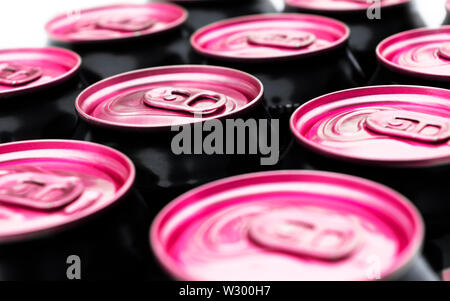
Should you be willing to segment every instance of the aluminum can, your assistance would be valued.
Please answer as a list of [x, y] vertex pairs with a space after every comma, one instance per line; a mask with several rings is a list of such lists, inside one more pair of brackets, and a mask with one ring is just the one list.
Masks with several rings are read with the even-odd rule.
[[84, 83], [85, 75], [80, 73], [81, 59], [76, 53], [65, 49], [49, 47], [45, 48], [34, 48], [6, 49], [0, 50], [0, 100], [2, 104], [2, 109], [0, 113], [0, 142], [7, 142], [27, 139], [50, 138], [70, 138], [76, 128], [77, 116], [73, 104], [75, 96], [86, 87]]
[[172, 64], [183, 64], [188, 62], [188, 55], [189, 45], [184, 42], [189, 35], [183, 26], [188, 16], [187, 11], [176, 4], [154, 2], [146, 4], [121, 4], [104, 6], [80, 10], [73, 14], [62, 14], [49, 21], [46, 26], [47, 32], [54, 45], [62, 45], [75, 51], [82, 56], [85, 67], [102, 79], [124, 72], [148, 67]]
[[[259, 120], [268, 117], [259, 110], [264, 88], [258, 79], [246, 73], [237, 70], [221, 67], [197, 65], [182, 65], [143, 69], [109, 78], [91, 86], [80, 94], [76, 101], [76, 108], [82, 120], [76, 138], [109, 145], [122, 151], [130, 157], [136, 165], [138, 174], [137, 184], [141, 192], [147, 196], [153, 207], [159, 209], [158, 202], [163, 205], [173, 197], [196, 185], [231, 174], [241, 173], [261, 167], [259, 154], [250, 155], [246, 152], [240, 154], [228, 150], [229, 145], [235, 150], [241, 146], [236, 142], [239, 134], [235, 134], [231, 141], [227, 140], [232, 133], [228, 132], [226, 122], [241, 119], [245, 121], [252, 119]], [[204, 131], [208, 122], [214, 121], [221, 122], [214, 131], [218, 136], [217, 144], [223, 147], [210, 153], [203, 146], [209, 133]], [[245, 133], [245, 143], [258, 139], [256, 131]], [[179, 135], [189, 133], [182, 140]], [[181, 144], [184, 149], [178, 149]]]
[[385, 186], [361, 178], [335, 173], [293, 170], [289, 171], [275, 171], [249, 174], [223, 179], [200, 187], [180, 196], [163, 209], [153, 222], [150, 233], [151, 246], [163, 268], [175, 279], [182, 280], [274, 281], [279, 280], [298, 281], [321, 280], [435, 280], [436, 276], [423, 259], [420, 251], [424, 233], [422, 220], [416, 208], [402, 196]]
[[444, 26], [434, 29], [419, 29], [403, 32], [390, 37], [382, 41], [378, 46], [376, 51], [379, 63], [378, 69], [371, 81], [372, 84], [401, 84], [416, 85], [433, 86], [445, 88], [450, 88], [450, 26]]
[[312, 12], [334, 17], [346, 23], [351, 28], [351, 35], [349, 41], [350, 48], [355, 55], [369, 80], [372, 75], [375, 71], [377, 65], [374, 50], [380, 41], [396, 33], [410, 29], [424, 26], [422, 19], [414, 8], [411, 0], [375, 0], [371, 1], [361, 0], [345, 0], [341, 1], [327, 0], [285, 0], [287, 7], [287, 11], [293, 11]]
[[149, 215], [144, 202], [134, 190], [135, 169], [133, 163], [124, 155], [113, 149], [100, 145], [86, 142], [70, 140], [30, 140], [0, 145], [0, 258], [1, 280], [64, 280], [83, 279], [87, 280], [138, 279], [146, 276], [152, 260], [146, 237], [150, 223]]

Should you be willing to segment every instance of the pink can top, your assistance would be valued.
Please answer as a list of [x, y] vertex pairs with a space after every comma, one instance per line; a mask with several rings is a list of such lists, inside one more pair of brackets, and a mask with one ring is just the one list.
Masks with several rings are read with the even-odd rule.
[[37, 237], [65, 229], [76, 224], [114, 204], [125, 195], [134, 182], [135, 170], [131, 161], [124, 155], [110, 148], [98, 144], [67, 140], [33, 140], [0, 145], [0, 243], [7, 243]]
[[296, 281], [311, 280], [371, 280], [381, 278], [397, 277], [419, 252], [424, 232], [422, 220], [414, 206], [401, 196], [388, 188], [364, 179], [339, 174], [309, 171], [275, 171], [244, 175], [220, 180], [193, 190], [181, 196], [164, 208], [152, 224], [150, 236], [152, 248], [163, 267], [174, 277], [181, 280], [275, 281], [280, 280]]
[[378, 59], [383, 65], [392, 70], [413, 76], [439, 80], [450, 81], [450, 26], [445, 26], [435, 29], [419, 29], [407, 31], [394, 35], [382, 41], [378, 46], [376, 50]]
[[103, 127], [122, 129], [133, 129], [148, 130], [160, 128], [169, 128], [175, 125], [183, 125], [211, 119], [229, 117], [248, 109], [260, 102], [263, 94], [263, 87], [260, 81], [251, 75], [237, 70], [221, 67], [198, 65], [179, 65], [144, 69], [115, 76], [99, 82], [88, 88], [80, 94], [76, 101], [75, 105], [79, 114], [86, 122]]
[[386, 166], [432, 166], [450, 163], [450, 90], [415, 86], [374, 86], [340, 91], [317, 98], [301, 106], [293, 115], [290, 122], [291, 130], [301, 144], [317, 152], [335, 158]]
[[349, 29], [345, 24], [330, 18], [312, 15], [300, 14], [262, 14], [234, 18], [211, 24], [198, 30], [191, 38], [191, 43], [194, 49], [200, 54], [218, 59], [249, 62], [260, 61], [270, 61], [274, 59], [283, 59], [303, 57], [309, 55], [321, 53], [343, 45], [347, 42], [349, 35]]
[[388, 7], [392, 7], [405, 4], [410, 2], [410, 0], [378, 0], [374, 1], [364, 0], [285, 0], [286, 5], [306, 10], [319, 11], [333, 11], [337, 12], [358, 11], [365, 11], [375, 5], [380, 5], [381, 8]]
[[70, 78], [79, 70], [81, 63], [81, 58], [75, 52], [60, 48], [46, 47], [48, 48], [36, 48], [8, 49], [0, 50], [0, 97], [5, 96], [15, 96], [26, 92], [30, 92], [42, 89], [59, 83]]
[[187, 18], [187, 12], [179, 6], [173, 4], [163, 3], [150, 3], [148, 4], [127, 4], [106, 6], [82, 10], [76, 13], [59, 15], [47, 23], [46, 29], [50, 37], [55, 40], [72, 43], [103, 41], [112, 40], [134, 38], [134, 37], [150, 35], [170, 30], [183, 24]]

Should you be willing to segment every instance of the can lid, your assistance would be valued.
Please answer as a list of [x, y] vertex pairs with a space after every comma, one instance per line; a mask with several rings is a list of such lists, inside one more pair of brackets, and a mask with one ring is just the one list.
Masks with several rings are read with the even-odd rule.
[[0, 96], [15, 96], [26, 92], [30, 92], [48, 87], [56, 84], [68, 79], [76, 73], [80, 67], [81, 63], [81, 59], [79, 55], [69, 50], [58, 48], [49, 47], [45, 48], [32, 48], [10, 49], [0, 50]]
[[275, 171], [243, 175], [217, 181], [200, 187], [184, 194], [164, 208], [152, 224], [150, 235], [151, 245], [160, 263], [175, 278], [183, 280], [249, 280], [254, 281], [297, 280], [374, 280], [378, 275], [384, 279], [397, 276], [420, 250], [424, 231], [421, 217], [415, 207], [400, 195], [386, 187], [364, 179], [340, 174], [310, 171]]
[[134, 181], [135, 171], [133, 163], [123, 154], [113, 149], [97, 144], [79, 141], [63, 140], [34, 140], [2, 144], [0, 146], [0, 243], [5, 243], [32, 238], [48, 233], [63, 230], [72, 226], [114, 204], [127, 193]]
[[376, 50], [378, 59], [384, 66], [395, 71], [417, 77], [439, 80], [450, 81], [450, 26], [445, 26], [435, 29], [417, 29], [403, 32], [392, 36], [384, 40], [378, 45]]
[[105, 6], [82, 10], [71, 14], [63, 14], [56, 17], [47, 23], [46, 30], [52, 39], [64, 42], [75, 43], [105, 41], [134, 38], [164, 32], [182, 25], [187, 20], [187, 12], [181, 7], [175, 4], [163, 3], [150, 3], [148, 4], [125, 4]]
[[291, 130], [299, 142], [315, 151], [335, 158], [385, 166], [400, 166], [405, 167], [432, 166], [450, 163], [450, 90], [415, 86], [374, 86], [341, 91], [316, 98], [301, 106], [293, 115], [290, 122]]
[[293, 7], [307, 10], [318, 11], [346, 12], [357, 11], [365, 11], [375, 5], [382, 8], [388, 7], [392, 7], [405, 4], [410, 2], [410, 0], [346, 0], [338, 0], [340, 1], [332, 0], [285, 0], [286, 5]]
[[193, 123], [211, 119], [229, 117], [252, 107], [261, 101], [263, 92], [263, 87], [261, 82], [253, 76], [237, 70], [221, 67], [198, 65], [178, 65], [144, 69], [118, 75], [104, 80], [89, 87], [78, 96], [75, 105], [79, 114], [85, 121], [94, 125], [108, 128], [149, 130]]
[[261, 14], [234, 18], [214, 23], [200, 29], [191, 37], [191, 44], [196, 51], [203, 55], [218, 59], [249, 62], [260, 61], [271, 61], [275, 59], [283, 59], [304, 57], [310, 55], [325, 52], [345, 44], [348, 39], [350, 31], [346, 25], [334, 19], [319, 16], [302, 14]]

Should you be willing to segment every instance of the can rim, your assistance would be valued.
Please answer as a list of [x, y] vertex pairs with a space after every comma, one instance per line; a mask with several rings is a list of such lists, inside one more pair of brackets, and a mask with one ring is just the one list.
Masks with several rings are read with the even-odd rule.
[[44, 27], [50, 39], [60, 42], [71, 44], [92, 44], [105, 42], [122, 41], [132, 40], [151, 36], [170, 31], [183, 25], [186, 21], [189, 15], [188, 11], [180, 5], [174, 3], [156, 2], [139, 4], [135, 3], [122, 3], [91, 7], [80, 10], [80, 13], [96, 11], [97, 10], [107, 9], [120, 8], [124, 6], [154, 6], [155, 4], [159, 6], [165, 6], [179, 9], [182, 13], [179, 19], [171, 25], [149, 33], [137, 36], [122, 37], [108, 38], [103, 38], [88, 40], [79, 40], [75, 39], [65, 38], [65, 35], [55, 34], [50, 30], [52, 24], [67, 17], [66, 14], [62, 13], [56, 15], [46, 23]]
[[[285, 4], [290, 7], [293, 8], [302, 9], [310, 11], [323, 12], [338, 12], [342, 13], [349, 12], [359, 12], [366, 11], [368, 7], [360, 8], [334, 8], [324, 7], [319, 9], [319, 8], [306, 7], [295, 3], [295, 0], [285, 0]], [[408, 4], [412, 1], [410, 0], [401, 0], [397, 3], [393, 3], [386, 5], [382, 5], [382, 8], [391, 8]]]
[[342, 90], [326, 94], [315, 98], [305, 103], [295, 110], [290, 119], [290, 131], [301, 145], [314, 152], [329, 158], [344, 161], [367, 165], [373, 165], [377, 166], [381, 165], [390, 167], [407, 168], [433, 167], [442, 165], [446, 165], [450, 163], [450, 157], [446, 156], [435, 158], [418, 158], [414, 160], [384, 159], [365, 159], [356, 157], [337, 151], [326, 148], [319, 144], [314, 144], [298, 132], [296, 128], [295, 121], [303, 108], [310, 105], [315, 102], [322, 99], [354, 91], [365, 91], [375, 89], [382, 89], [405, 88], [412, 89], [441, 91], [449, 94], [449, 90], [441, 88], [412, 85], [381, 85], [377, 86], [372, 86], [360, 87]]
[[396, 64], [385, 58], [381, 52], [383, 47], [384, 49], [387, 44], [398, 38], [408, 35], [414, 35], [423, 33], [428, 32], [434, 32], [438, 33], [442, 31], [450, 31], [450, 25], [443, 25], [438, 28], [429, 28], [425, 27], [421, 28], [404, 31], [393, 35], [386, 38], [379, 43], [376, 48], [376, 55], [378, 60], [381, 64], [389, 69], [389, 70], [416, 77], [421, 77], [425, 79], [437, 80], [446, 81], [450, 81], [450, 74], [446, 75], [438, 75], [428, 72], [417, 70], [416, 69]]
[[80, 104], [83, 97], [98, 86], [112, 80], [128, 76], [129, 75], [151, 71], [182, 68], [184, 69], [195, 68], [214, 70], [220, 69], [230, 71], [235, 73], [239, 73], [256, 82], [259, 89], [259, 94], [251, 101], [237, 110], [233, 111], [226, 115], [218, 118], [216, 117], [209, 117], [196, 121], [177, 124], [177, 126], [192, 125], [214, 119], [221, 119], [244, 112], [259, 104], [262, 99], [264, 92], [264, 87], [261, 81], [256, 77], [246, 72], [239, 70], [222, 66], [186, 64], [187, 65], [175, 65], [154, 67], [135, 70], [123, 73], [107, 78], [95, 83], [84, 90], [78, 95], [75, 101], [75, 107], [77, 112], [82, 119], [91, 125], [106, 128], [111, 128], [121, 130], [125, 129], [130, 130], [150, 131], [170, 129], [172, 125], [154, 126], [130, 124], [124, 125], [119, 123], [101, 119], [88, 114], [82, 109]]
[[105, 150], [117, 156], [125, 162], [127, 168], [129, 168], [129, 174], [127, 178], [120, 189], [117, 190], [108, 205], [101, 207], [96, 211], [71, 221], [47, 228], [40, 229], [22, 233], [15, 235], [2, 238], [0, 236], [0, 245], [4, 245], [18, 242], [22, 242], [42, 238], [50, 234], [63, 232], [73, 228], [95, 217], [111, 208], [113, 206], [127, 194], [131, 189], [135, 180], [136, 174], [135, 166], [129, 157], [117, 150], [108, 146], [96, 143], [84, 141], [67, 139], [38, 139], [34, 140], [27, 140], [0, 144], [0, 149], [13, 146], [54, 143], [59, 143], [83, 146], [83, 145]]
[[333, 178], [337, 178], [349, 181], [358, 182], [369, 188], [380, 190], [399, 201], [411, 214], [413, 221], [417, 226], [417, 233], [410, 242], [406, 252], [402, 256], [385, 274], [383, 280], [386, 280], [398, 277], [404, 272], [421, 251], [425, 232], [425, 225], [422, 216], [416, 207], [404, 196], [398, 192], [382, 184], [360, 177], [340, 173], [324, 171], [304, 170], [278, 170], [276, 171], [269, 171], [257, 172], [234, 176], [221, 179], [205, 184], [184, 193], [167, 204], [158, 214], [151, 224], [149, 232], [150, 243], [150, 247], [156, 256], [158, 262], [165, 271], [176, 280], [183, 281], [199, 281], [203, 279], [195, 279], [184, 273], [179, 270], [177, 264], [173, 262], [170, 256], [163, 249], [158, 238], [158, 230], [167, 214], [169, 213], [186, 199], [205, 190], [237, 181], [244, 180], [249, 178], [285, 175], [315, 175]]
[[77, 53], [71, 50], [59, 47], [55, 47], [50, 47], [24, 48], [4, 49], [0, 50], [0, 54], [9, 52], [24, 51], [34, 51], [41, 52], [39, 51], [49, 50], [63, 54], [71, 56], [76, 60], [76, 64], [68, 71], [58, 76], [53, 78], [49, 81], [37, 85], [31, 86], [20, 86], [13, 89], [8, 90], [0, 91], [0, 97], [9, 96], [17, 96], [35, 91], [37, 91], [55, 86], [71, 78], [80, 70], [82, 62], [81, 56]]
[[[275, 60], [279, 61], [288, 60], [292, 60], [298, 58], [303, 58], [320, 54], [331, 51], [344, 45], [349, 39], [351, 30], [350, 30], [349, 26], [342, 22], [333, 18], [311, 14], [297, 13], [265, 13], [261, 14], [257, 14], [234, 17], [210, 23], [197, 29], [190, 37], [190, 46], [199, 54], [211, 58], [223, 61], [242, 62], [254, 63], [261, 62], [266, 62], [269, 60]], [[268, 57], [256, 58], [243, 58], [220, 54], [213, 51], [203, 49], [195, 41], [198, 37], [211, 28], [232, 23], [234, 24], [242, 21], [270, 19], [276, 17], [283, 17], [281, 16], [302, 17], [306, 17], [331, 21], [340, 26], [345, 30], [345, 34], [335, 42], [324, 48], [303, 53], [296, 53], [285, 55], [277, 55]]]

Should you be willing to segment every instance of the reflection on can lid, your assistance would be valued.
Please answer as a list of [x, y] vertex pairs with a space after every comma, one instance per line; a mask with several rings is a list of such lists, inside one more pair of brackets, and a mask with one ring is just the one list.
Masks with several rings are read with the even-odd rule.
[[77, 11], [71, 14], [64, 14], [56, 17], [46, 24], [46, 29], [51, 38], [59, 41], [73, 43], [102, 41], [133, 38], [140, 36], [146, 36], [170, 30], [183, 24], [187, 17], [187, 12], [182, 8], [174, 4], [160, 3], [150, 3], [148, 4], [130, 4], [106, 6]]
[[98, 144], [67, 140], [33, 140], [0, 145], [0, 243], [7, 243], [39, 236], [46, 233], [64, 229], [110, 206], [123, 197], [133, 184], [135, 175], [135, 170], [131, 161], [124, 155], [110, 148]]
[[168, 205], [157, 217], [153, 223], [150, 236], [152, 248], [163, 266], [173, 277], [183, 280], [268, 280], [373, 280], [379, 277], [384, 279], [399, 276], [399, 272], [415, 257], [420, 248], [423, 237], [423, 226], [421, 218], [415, 207], [400, 195], [381, 185], [359, 178], [339, 174], [309, 171], [277, 171], [243, 175], [213, 182], [186, 193]]
[[249, 74], [236, 70], [222, 67], [195, 65], [181, 65], [144, 69], [122, 74], [104, 80], [91, 86], [81, 93], [77, 99], [75, 105], [78, 112], [85, 121], [94, 125], [111, 128], [124, 129], [136, 129], [147, 130], [159, 128], [169, 128], [174, 125], [189, 124], [210, 119], [230, 117], [235, 114], [246, 110], [260, 102], [263, 92], [263, 87], [260, 81]]
[[338, 0], [340, 1], [332, 0], [285, 0], [286, 5], [298, 8], [307, 10], [322, 11], [334, 11], [338, 12], [355, 11], [365, 11], [369, 8], [374, 7], [389, 7], [401, 5], [405, 4], [410, 2], [410, 0], [375, 0], [371, 1], [367, 0]]
[[415, 86], [376, 86], [340, 91], [314, 99], [300, 107], [293, 115], [291, 119], [291, 130], [297, 138], [299, 142], [317, 152], [340, 159], [386, 166], [432, 166], [450, 163], [450, 90]]
[[325, 52], [345, 44], [349, 36], [349, 29], [345, 24], [333, 19], [319, 16], [300, 14], [261, 14], [234, 18], [211, 24], [197, 31], [191, 38], [191, 44], [196, 51], [203, 55], [219, 59], [248, 62], [257, 61], [269, 61], [273, 59], [283, 59], [303, 57], [309, 55]]
[[386, 39], [379, 44], [377, 48], [377, 56], [379, 61], [387, 67], [395, 71], [418, 77], [446, 81], [450, 81], [450, 26], [445, 26], [435, 29], [419, 29], [407, 31], [397, 34]]
[[48, 48], [36, 48], [8, 49], [0, 50], [0, 96], [15, 96], [26, 92], [30, 92], [51, 86], [66, 80], [76, 73], [80, 67], [81, 63], [81, 59], [75, 52], [60, 48], [46, 47]]

